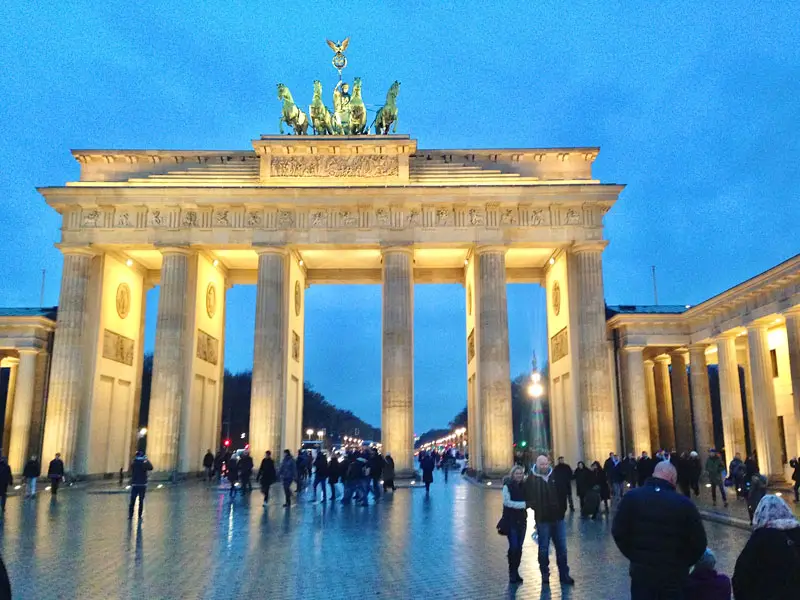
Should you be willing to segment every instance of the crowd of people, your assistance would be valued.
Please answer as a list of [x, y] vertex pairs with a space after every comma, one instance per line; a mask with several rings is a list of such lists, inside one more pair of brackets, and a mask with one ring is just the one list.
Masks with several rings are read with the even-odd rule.
[[[526, 477], [526, 467], [516, 463], [503, 484], [503, 514], [497, 525], [498, 532], [508, 537], [509, 583], [516, 585], [523, 582], [519, 569], [527, 523], [527, 508], [534, 511], [539, 564], [543, 585], [549, 585], [549, 548], [551, 541], [555, 547], [560, 583], [573, 585], [567, 558], [565, 516], [568, 508], [573, 511], [572, 484], [574, 480], [583, 517], [597, 518], [601, 502], [618, 501], [612, 527], [612, 536], [621, 553], [630, 561], [631, 595], [632, 600], [656, 599], [673, 600], [730, 600], [733, 591], [737, 600], [794, 599], [800, 594], [800, 524], [789, 506], [780, 496], [767, 493], [766, 481], [759, 473], [755, 455], [744, 461], [736, 454], [727, 471], [719, 453], [712, 448], [704, 466], [696, 452], [680, 454], [660, 451], [651, 459], [646, 452], [637, 458], [631, 455], [621, 460], [612, 452], [602, 466], [596, 460], [588, 468], [580, 461], [574, 470], [560, 457], [552, 468], [548, 456], [539, 456]], [[698, 496], [703, 472], [707, 474], [715, 503], [717, 489], [726, 505], [725, 485], [735, 486], [737, 496], [747, 501], [752, 527], [752, 534], [737, 560], [732, 579], [716, 571], [716, 556], [707, 546], [707, 538], [699, 512], [690, 495]], [[792, 460], [794, 491], [798, 492], [798, 463]]]

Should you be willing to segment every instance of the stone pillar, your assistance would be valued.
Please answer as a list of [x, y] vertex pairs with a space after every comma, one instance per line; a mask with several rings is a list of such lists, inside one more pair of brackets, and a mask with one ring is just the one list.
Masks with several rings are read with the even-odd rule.
[[[794, 454], [800, 457], [800, 306], [795, 306], [785, 314], [785, 323], [787, 334], [791, 381], [793, 393], [793, 415], [796, 435], [795, 452], [793, 453], [789, 449], [790, 454]], [[791, 444], [791, 441], [787, 441], [787, 445]]]
[[476, 308], [476, 322], [479, 329], [477, 355], [478, 409], [481, 413], [481, 428], [483, 459], [483, 472], [488, 475], [498, 476], [507, 471], [513, 463], [513, 441], [507, 309], [505, 262], [505, 247], [478, 247], [476, 251], [475, 265], [477, 269], [475, 280]]
[[84, 390], [84, 360], [87, 325], [86, 321], [88, 293], [91, 268], [94, 252], [88, 249], [62, 248], [64, 258], [57, 321], [50, 374], [49, 392], [47, 402], [45, 432], [42, 455], [51, 456], [61, 452], [66, 471], [73, 471], [77, 460], [77, 433], [79, 416], [84, 395], [91, 397], [90, 391]]
[[750, 363], [753, 385], [753, 401], [756, 436], [755, 440], [760, 471], [770, 479], [783, 478], [783, 468], [771, 363], [768, 340], [767, 325], [753, 324], [747, 327]]
[[717, 338], [720, 395], [725, 447], [725, 459], [729, 464], [736, 453], [740, 453], [744, 458], [746, 452], [742, 403], [735, 343], [735, 334], [727, 334]]
[[9, 374], [5, 410], [3, 437], [3, 445], [2, 454], [7, 457], [9, 451], [13, 412], [17, 373], [18, 372], [19, 358], [13, 357], [5, 357], [3, 360], [3, 366], [8, 366], [9, 370]]
[[745, 407], [748, 426], [745, 431], [746, 439], [750, 441], [750, 452], [756, 449], [756, 437], [754, 407], [754, 396], [749, 353], [749, 347], [748, 338], [741, 336], [737, 336], [737, 364], [742, 367], [744, 376], [744, 385]]
[[700, 455], [702, 464], [705, 465], [705, 461], [708, 456], [708, 450], [714, 447], [713, 415], [712, 413], [710, 391], [705, 351], [707, 346], [700, 344], [689, 346], [690, 366], [690, 378], [694, 427], [697, 445], [696, 449]]
[[655, 358], [654, 378], [655, 382], [656, 400], [658, 415], [660, 449], [671, 450], [675, 447], [675, 435], [673, 414], [672, 395], [669, 370], [669, 359], [666, 355], [662, 355]]
[[642, 448], [639, 452], [639, 456], [642, 450], [647, 450], [649, 455], [653, 456], [655, 452], [660, 446], [660, 438], [656, 392], [654, 372], [654, 361], [647, 359], [644, 363], [644, 379], [648, 410], [649, 435], [650, 445], [648, 448]]
[[192, 332], [187, 330], [187, 311], [192, 310], [195, 294], [190, 285], [190, 263], [193, 253], [185, 248], [165, 248], [161, 250], [163, 256], [153, 365], [152, 388], [148, 420], [147, 453], [156, 471], [169, 473], [177, 470], [183, 405], [185, 400], [187, 363], [193, 358], [187, 348]]
[[600, 458], [617, 449], [618, 443], [615, 436], [613, 397], [611, 393], [607, 347], [607, 335], [602, 272], [602, 252], [607, 242], [593, 242], [574, 245], [572, 251], [575, 261], [575, 271], [577, 279], [579, 387], [579, 393], [583, 427], [584, 456], [592, 460]]
[[670, 352], [670, 357], [672, 366], [670, 376], [672, 396], [674, 428], [676, 443], [675, 449], [679, 452], [687, 452], [694, 449], [695, 445], [689, 391], [689, 384], [687, 370], [687, 353], [682, 350]]
[[394, 247], [382, 249], [383, 274], [382, 307], [382, 410], [381, 435], [384, 452], [390, 452], [395, 462], [397, 477], [410, 476], [413, 470], [414, 420], [413, 402], [414, 386], [413, 349], [413, 306], [414, 292], [413, 269], [413, 247]]
[[33, 349], [20, 349], [19, 370], [17, 376], [15, 398], [13, 412], [8, 461], [12, 473], [17, 475], [21, 473], [28, 457], [28, 448], [30, 436], [30, 429], [36, 379], [36, 363], [38, 351]]
[[628, 451], [633, 451], [637, 456], [644, 450], [649, 452], [651, 443], [647, 392], [645, 384], [645, 364], [643, 356], [644, 347], [639, 346], [624, 346], [623, 351], [624, 368], [623, 393], [626, 408], [625, 421], [630, 425], [626, 428], [631, 432], [632, 439], [627, 441]]
[[[252, 457], [261, 457], [266, 450], [271, 451], [275, 460], [279, 462], [283, 457], [282, 438], [286, 387], [287, 333], [287, 285], [288, 251], [281, 247], [265, 247], [259, 249], [254, 349], [249, 436]], [[297, 449], [289, 448], [293, 453]]]

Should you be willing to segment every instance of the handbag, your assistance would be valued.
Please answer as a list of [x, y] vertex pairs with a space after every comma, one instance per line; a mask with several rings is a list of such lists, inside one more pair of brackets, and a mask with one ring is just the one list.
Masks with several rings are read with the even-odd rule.
[[507, 519], [503, 515], [496, 525], [497, 533], [502, 536], [508, 536], [510, 532], [510, 525]]

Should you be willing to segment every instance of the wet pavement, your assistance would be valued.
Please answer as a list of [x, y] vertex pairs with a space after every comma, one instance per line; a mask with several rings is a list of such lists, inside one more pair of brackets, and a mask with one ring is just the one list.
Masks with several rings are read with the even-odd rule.
[[[15, 598], [45, 599], [58, 598], [275, 598], [409, 598], [440, 599], [538, 598], [607, 599], [628, 597], [627, 564], [610, 538], [610, 520], [586, 521], [568, 513], [567, 521], [569, 561], [577, 584], [573, 589], [542, 589], [536, 558], [536, 545], [527, 535], [521, 571], [526, 583], [516, 588], [507, 584], [506, 539], [494, 532], [501, 510], [501, 495], [452, 476], [446, 485], [439, 477], [427, 498], [423, 488], [400, 489], [374, 505], [311, 504], [309, 498], [288, 511], [281, 507], [283, 496], [275, 485], [269, 507], [264, 510], [260, 493], [229, 502], [227, 494], [197, 482], [148, 490], [143, 523], [127, 521], [127, 495], [92, 492], [92, 488], [63, 490], [55, 504], [46, 493], [35, 500], [10, 497], [0, 532], [0, 550], [10, 575]], [[706, 528], [721, 571], [730, 574], [749, 533], [723, 524], [706, 522]]]

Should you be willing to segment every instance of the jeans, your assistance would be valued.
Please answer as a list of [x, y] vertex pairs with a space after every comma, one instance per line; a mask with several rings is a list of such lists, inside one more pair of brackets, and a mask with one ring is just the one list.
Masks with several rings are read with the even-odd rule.
[[564, 521], [560, 521], [547, 523], [537, 522], [538, 542], [538, 560], [541, 572], [544, 577], [549, 577], [549, 546], [552, 539], [556, 552], [556, 560], [559, 572], [559, 576], [563, 579], [569, 576], [569, 568], [567, 562], [566, 529]]
[[30, 496], [35, 496], [36, 492], [37, 477], [31, 477], [27, 479], [27, 491]]
[[282, 481], [285, 497], [285, 505], [290, 507], [291, 503], [291, 490], [290, 488], [292, 481], [291, 479], [285, 479]]
[[317, 488], [320, 484], [322, 488], [323, 502], [327, 502], [327, 497], [326, 482], [325, 478], [319, 478], [315, 477], [313, 485], [313, 490], [314, 500], [316, 500]]
[[129, 518], [133, 518], [134, 508], [137, 497], [139, 498], [138, 513], [139, 518], [141, 518], [143, 513], [143, 508], [146, 490], [146, 486], [142, 485], [131, 485], [131, 491], [129, 507]]
[[50, 479], [51, 483], [51, 488], [52, 496], [57, 496], [58, 489], [61, 481], [61, 477], [53, 477]]
[[348, 504], [351, 502], [356, 489], [356, 483], [351, 480], [344, 481], [344, 488], [343, 495], [342, 504]]
[[381, 485], [379, 479], [372, 479], [371, 482], [371, 490], [376, 501], [380, 496], [380, 489]]
[[519, 523], [513, 523], [510, 527], [508, 536], [509, 548], [510, 551], [521, 551], [527, 527], [527, 523], [523, 521]]
[[332, 481], [329, 481], [331, 499], [332, 503], [336, 498], [336, 482]]
[[684, 581], [654, 581], [640, 577], [631, 579], [631, 600], [684, 600]]
[[727, 503], [726, 493], [724, 487], [724, 483], [716, 483], [712, 482], [711, 486], [712, 502], [716, 504], [716, 492], [717, 488], [719, 488], [723, 502]]
[[269, 500], [270, 486], [270, 484], [265, 484], [267, 483], [262, 482], [261, 486], [262, 492], [264, 496], [264, 504], [267, 504]]
[[614, 482], [612, 485], [612, 494], [619, 499], [621, 499], [623, 495], [623, 483], [621, 482]]

